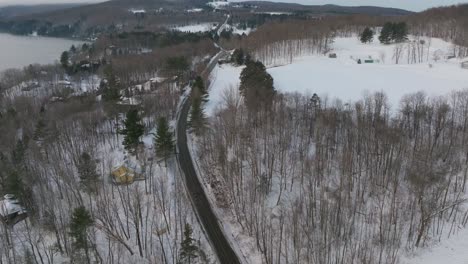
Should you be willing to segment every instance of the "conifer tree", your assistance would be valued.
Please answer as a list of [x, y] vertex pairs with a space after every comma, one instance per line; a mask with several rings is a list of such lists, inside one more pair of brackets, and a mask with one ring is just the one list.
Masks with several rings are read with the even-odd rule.
[[189, 120], [188, 125], [193, 129], [195, 134], [200, 136], [203, 132], [205, 128], [206, 124], [206, 119], [202, 102], [202, 97], [198, 94], [195, 93], [192, 97], [192, 106]]
[[165, 159], [166, 160], [169, 156], [173, 154], [175, 146], [172, 133], [169, 130], [169, 126], [167, 121], [166, 118], [163, 117], [159, 118], [158, 123], [157, 132], [154, 137], [154, 143], [156, 151], [156, 154], [160, 157]]
[[372, 42], [373, 38], [374, 38], [374, 34], [373, 30], [368, 27], [367, 26], [361, 34], [360, 37], [360, 41], [363, 43], [368, 43]]
[[387, 22], [387, 24], [386, 22], [381, 30], [379, 38], [379, 41], [384, 44], [388, 44], [391, 42], [392, 38], [393, 27], [393, 23]]
[[124, 122], [124, 129], [120, 131], [120, 134], [124, 135], [124, 139], [123, 144], [126, 150], [132, 152], [136, 151], [137, 146], [140, 142], [140, 138], [144, 132], [144, 127], [141, 123], [141, 119], [138, 113], [138, 109], [132, 109], [127, 112], [125, 121]]
[[66, 69], [68, 68], [69, 64], [69, 55], [68, 51], [64, 51], [61, 55], [60, 60], [60, 62], [63, 68]]
[[189, 264], [194, 263], [195, 259], [199, 258], [198, 257], [198, 253], [199, 249], [198, 248], [195, 244], [195, 240], [192, 237], [193, 230], [192, 230], [191, 226], [187, 223], [185, 224], [184, 235], [184, 239], [181, 243], [181, 247], [179, 264]]
[[79, 174], [80, 180], [80, 182], [87, 191], [93, 193], [97, 191], [97, 183], [99, 179], [99, 176], [96, 171], [96, 163], [94, 159], [86, 152], [83, 152], [80, 157], [78, 161], [77, 168]]
[[208, 100], [208, 92], [204, 84], [204, 82], [201, 76], [197, 76], [192, 86], [194, 90], [194, 94], [201, 96], [203, 103], [207, 102]]
[[105, 101], [116, 101], [120, 99], [120, 84], [115, 74], [114, 73], [112, 66], [108, 66], [104, 71], [104, 74], [107, 82], [102, 81], [101, 85], [102, 95], [102, 99]]
[[88, 236], [88, 229], [92, 226], [94, 222], [90, 214], [84, 206], [80, 206], [74, 210], [71, 217], [70, 226], [70, 234], [74, 241], [73, 245], [76, 250], [84, 249], [88, 262], [90, 262], [88, 249], [89, 249]]
[[273, 85], [273, 79], [270, 74], [266, 71], [266, 67], [262, 63], [258, 61], [248, 61], [245, 67], [241, 73], [240, 80], [241, 78], [240, 92], [243, 96], [247, 107], [250, 111], [257, 111], [261, 109], [268, 109], [272, 104], [276, 92]]

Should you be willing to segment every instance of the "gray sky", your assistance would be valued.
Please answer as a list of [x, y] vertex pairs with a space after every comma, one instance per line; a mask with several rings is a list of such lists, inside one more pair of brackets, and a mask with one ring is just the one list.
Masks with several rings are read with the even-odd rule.
[[[365, 5], [392, 7], [401, 8], [414, 11], [420, 11], [432, 7], [444, 5], [450, 5], [459, 3], [468, 2], [468, 0], [271, 0], [269, 1], [282, 2], [294, 2], [304, 4], [308, 4], [312, 5], [317, 4], [335, 4], [348, 6]], [[78, 3], [76, 2], [87, 3], [104, 2], [104, 0], [0, 0], [0, 6], [4, 5], [19, 4], [31, 4], [54, 3], [67, 3], [71, 2]], [[241, 0], [230, 0], [233, 1], [243, 1]]]

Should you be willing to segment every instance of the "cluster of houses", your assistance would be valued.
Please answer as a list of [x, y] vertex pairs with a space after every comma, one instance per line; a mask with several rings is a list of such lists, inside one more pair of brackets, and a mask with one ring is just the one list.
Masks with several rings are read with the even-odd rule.
[[135, 47], [118, 47], [114, 45], [111, 45], [105, 49], [105, 54], [108, 56], [112, 56], [131, 55], [138, 55], [150, 53], [152, 52], [152, 49], [147, 48]]

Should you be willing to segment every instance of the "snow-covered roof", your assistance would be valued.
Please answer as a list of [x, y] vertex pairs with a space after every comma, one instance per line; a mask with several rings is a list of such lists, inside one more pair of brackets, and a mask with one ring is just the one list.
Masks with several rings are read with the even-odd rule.
[[142, 9], [130, 9], [129, 11], [133, 13], [134, 14], [142, 14], [146, 13], [146, 10]]
[[8, 194], [6, 195], [5, 195], [3, 200], [0, 200], [0, 214], [1, 216], [5, 216], [10, 215], [16, 213], [26, 213], [26, 212], [25, 208], [20, 205], [18, 200], [13, 196], [15, 195]]

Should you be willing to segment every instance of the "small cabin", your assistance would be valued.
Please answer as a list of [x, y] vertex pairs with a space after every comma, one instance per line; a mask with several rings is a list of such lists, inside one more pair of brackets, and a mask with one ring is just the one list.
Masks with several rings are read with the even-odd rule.
[[13, 194], [6, 194], [3, 200], [0, 200], [0, 217], [2, 221], [3, 222], [9, 226], [13, 226], [19, 222], [27, 218], [27, 213], [26, 209], [22, 206], [20, 204]]
[[130, 184], [134, 182], [136, 174], [134, 171], [127, 167], [123, 165], [113, 168], [111, 175], [112, 173], [112, 179], [114, 183], [119, 184]]
[[367, 63], [373, 64], [372, 63], [376, 62], [372, 59], [366, 59], [365, 58], [364, 63], [368, 64]]
[[463, 62], [461, 63], [461, 67], [464, 69], [468, 69], [468, 61]]
[[331, 58], [336, 59], [337, 58], [337, 54], [335, 53], [329, 53], [328, 57]]

